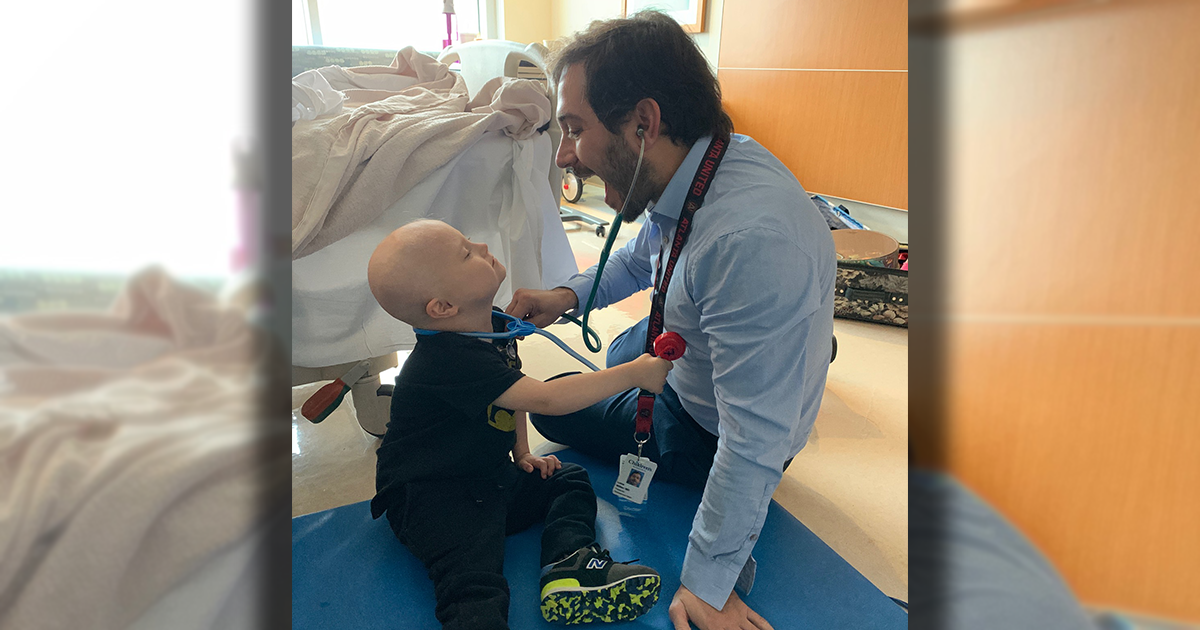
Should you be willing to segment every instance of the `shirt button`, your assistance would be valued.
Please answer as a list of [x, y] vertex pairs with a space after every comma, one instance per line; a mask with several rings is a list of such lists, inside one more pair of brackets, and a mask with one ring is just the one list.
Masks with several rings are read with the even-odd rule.
[[757, 534], [751, 534], [749, 538], [749, 540], [753, 541], [757, 540], [758, 536]]

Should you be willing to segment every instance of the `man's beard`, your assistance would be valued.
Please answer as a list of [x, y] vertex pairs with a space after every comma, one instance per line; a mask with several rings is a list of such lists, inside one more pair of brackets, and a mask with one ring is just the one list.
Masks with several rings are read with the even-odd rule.
[[[651, 201], [656, 201], [661, 191], [657, 190], [655, 171], [650, 163], [643, 159], [634, 190], [630, 191], [638, 161], [638, 153], [628, 146], [620, 135], [613, 135], [606, 149], [605, 156], [606, 164], [610, 172], [601, 178], [621, 196], [629, 195], [625, 200], [622, 216], [625, 223], [635, 222]], [[622, 208], [612, 208], [620, 212]]]

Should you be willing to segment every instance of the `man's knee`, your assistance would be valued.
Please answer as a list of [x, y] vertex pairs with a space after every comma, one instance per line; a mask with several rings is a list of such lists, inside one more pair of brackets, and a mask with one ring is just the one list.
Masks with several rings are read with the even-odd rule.
[[556, 416], [546, 416], [539, 414], [531, 413], [527, 414], [530, 422], [540, 435], [553, 442], [559, 442], [555, 437], [556, 433], [555, 428], [562, 417]]
[[647, 318], [628, 328], [616, 337], [610, 344], [606, 356], [607, 366], [612, 367], [632, 361], [644, 353], [644, 346], [647, 328]]

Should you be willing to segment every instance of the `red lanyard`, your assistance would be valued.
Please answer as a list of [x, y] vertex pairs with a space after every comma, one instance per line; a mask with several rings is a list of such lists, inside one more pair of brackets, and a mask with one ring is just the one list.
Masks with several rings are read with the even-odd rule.
[[[713, 177], [724, 155], [729, 143], [729, 137], [717, 135], [712, 139], [689, 188], [677, 225], [668, 260], [664, 266], [662, 259], [663, 250], [660, 246], [655, 284], [647, 330], [646, 352], [654, 354], [654, 341], [663, 330], [665, 301], [668, 287], [679, 256], [685, 244], [693, 222], [695, 213], [702, 205]], [[655, 395], [647, 390], [640, 390], [635, 421], [635, 440], [641, 457], [641, 448], [649, 438], [652, 427], [653, 409]]]

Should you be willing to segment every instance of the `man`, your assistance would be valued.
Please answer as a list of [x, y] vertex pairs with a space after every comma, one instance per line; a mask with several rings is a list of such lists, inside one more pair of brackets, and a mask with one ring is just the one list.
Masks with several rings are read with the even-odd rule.
[[[622, 219], [630, 223], [649, 210], [642, 232], [609, 259], [597, 293], [596, 307], [604, 307], [652, 285], [661, 259], [667, 260], [686, 197], [702, 178], [710, 184], [666, 288], [664, 327], [682, 335], [688, 346], [654, 404], [653, 429], [641, 453], [659, 464], [656, 477], [705, 488], [693, 525], [679, 587], [669, 610], [675, 627], [771, 629], [734, 591], [752, 588], [756, 564], [751, 554], [782, 472], [803, 446], [817, 416], [831, 356], [833, 297], [836, 260], [830, 231], [798, 182], [780, 161], [748, 137], [730, 134], [733, 125], [721, 105], [719, 87], [701, 52], [676, 22], [658, 13], [642, 13], [630, 18], [595, 23], [555, 55], [550, 77], [558, 86], [558, 121], [565, 134], [555, 161], [583, 176], [598, 175], [606, 184], [606, 203], [615, 209], [626, 206]], [[566, 417], [532, 415], [532, 422], [543, 436], [615, 463], [624, 454], [638, 452], [633, 433], [638, 392], [630, 391]], [[518, 290], [506, 311], [543, 327], [585, 303], [597, 270], [593, 268], [551, 291]], [[645, 350], [646, 319], [614, 340], [607, 353], [609, 366], [634, 359]], [[715, 173], [695, 177], [715, 138], [729, 138], [728, 147]]]

